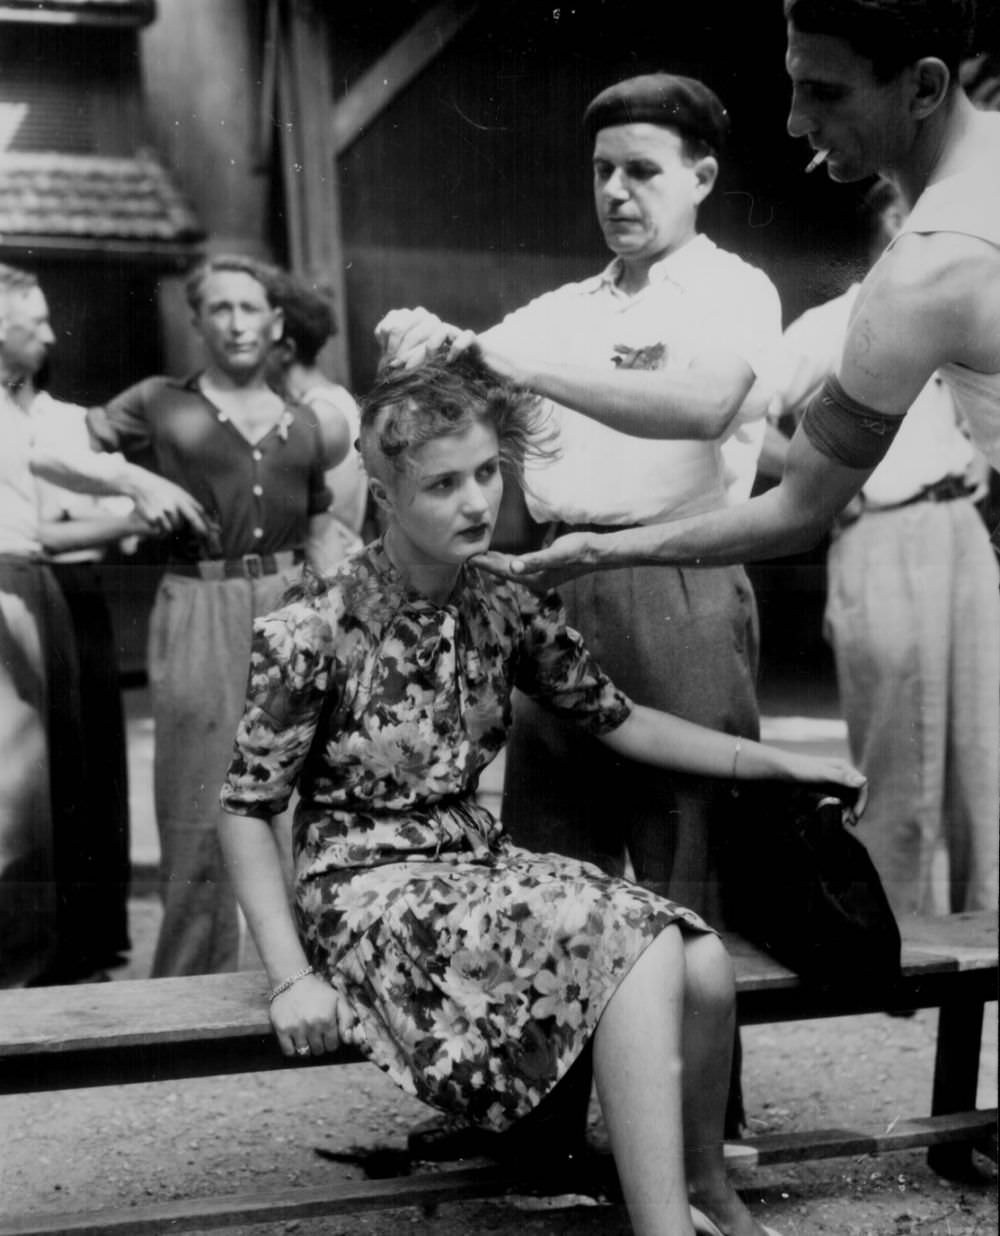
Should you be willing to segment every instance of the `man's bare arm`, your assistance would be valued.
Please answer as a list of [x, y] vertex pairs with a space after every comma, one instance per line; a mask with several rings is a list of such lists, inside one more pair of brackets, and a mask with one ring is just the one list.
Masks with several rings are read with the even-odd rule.
[[750, 364], [734, 353], [723, 349], [699, 355], [687, 369], [652, 369], [595, 367], [553, 363], [541, 355], [509, 347], [499, 329], [480, 335], [451, 326], [424, 309], [391, 311], [375, 328], [385, 361], [402, 367], [413, 365], [441, 346], [449, 344], [453, 356], [465, 351], [476, 353], [493, 372], [623, 433], [650, 439], [715, 439], [723, 436], [755, 380]]
[[734, 353], [723, 350], [700, 354], [688, 368], [668, 369], [611, 368], [552, 362], [540, 354], [528, 355], [508, 348], [492, 332], [479, 336], [463, 336], [459, 338], [497, 374], [622, 433], [649, 439], [692, 439], [713, 440], [723, 436], [754, 382], [754, 374], [749, 364]]
[[516, 557], [494, 553], [476, 558], [477, 565], [537, 587], [553, 587], [579, 575], [631, 565], [682, 564], [710, 566], [777, 557], [808, 548], [820, 538], [839, 511], [861, 487], [871, 471], [844, 467], [820, 453], [800, 429], [792, 439], [782, 483], [745, 503], [685, 519], [609, 533], [573, 533], [555, 540], [547, 549]]
[[[852, 467], [819, 450], [801, 426], [793, 439], [782, 478], [777, 486], [744, 504], [684, 520], [604, 535], [578, 533], [556, 541], [547, 549], [510, 560], [497, 556], [482, 560], [483, 566], [533, 582], [552, 584], [587, 572], [640, 563], [719, 565], [785, 555], [813, 545], [864, 483], [878, 461]], [[948, 262], [942, 248], [925, 242], [935, 238], [905, 237], [898, 260], [881, 264], [862, 288], [837, 378], [851, 400], [889, 416], [902, 416], [936, 369], [948, 360], [966, 357], [972, 322], [981, 311], [977, 297], [969, 295], [970, 280], [977, 276], [965, 263]], [[885, 438], [883, 454], [892, 438]]]
[[953, 266], [934, 246], [935, 237], [905, 236], [879, 261], [861, 286], [848, 330], [837, 377], [849, 397], [879, 412], [903, 416], [939, 366], [956, 358], [966, 329], [963, 320], [969, 311]]
[[99, 511], [93, 514], [61, 520], [43, 520], [40, 524], [40, 539], [43, 547], [47, 552], [57, 554], [76, 550], [102, 547], [133, 536], [145, 537], [153, 534], [156, 530], [135, 512], [123, 515]]
[[68, 452], [51, 445], [37, 445], [33, 448], [30, 463], [32, 472], [71, 491], [104, 496], [123, 494], [131, 498], [140, 517], [157, 530], [170, 531], [188, 523], [198, 534], [208, 532], [201, 506], [187, 491], [169, 480], [128, 462], [121, 455], [106, 455], [85, 450]]

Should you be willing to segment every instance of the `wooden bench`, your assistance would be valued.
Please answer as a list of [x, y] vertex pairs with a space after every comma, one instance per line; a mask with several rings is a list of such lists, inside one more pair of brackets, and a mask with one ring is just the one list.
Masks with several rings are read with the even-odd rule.
[[[759, 1136], [726, 1145], [733, 1163], [755, 1166], [927, 1146], [932, 1167], [950, 1177], [969, 1171], [973, 1147], [996, 1157], [996, 1110], [975, 1110], [984, 1005], [997, 997], [997, 914], [978, 914], [909, 922], [904, 931], [904, 981], [886, 996], [830, 996], [804, 988], [795, 975], [737, 937], [726, 940], [735, 959], [741, 1023], [756, 1024], [924, 1007], [940, 1008], [931, 1113], [895, 1122], [888, 1131], [837, 1129]], [[264, 975], [244, 973], [0, 992], [0, 1094], [11, 1094], [292, 1068], [332, 1067], [361, 1060], [356, 1052], [290, 1061], [280, 1054], [267, 1024]], [[24, 1215], [0, 1219], [0, 1236], [142, 1236], [312, 1217], [347, 1212], [482, 1198], [518, 1190], [539, 1192], [538, 1178], [526, 1182], [511, 1166], [480, 1162], [390, 1179], [191, 1200], [85, 1213]]]

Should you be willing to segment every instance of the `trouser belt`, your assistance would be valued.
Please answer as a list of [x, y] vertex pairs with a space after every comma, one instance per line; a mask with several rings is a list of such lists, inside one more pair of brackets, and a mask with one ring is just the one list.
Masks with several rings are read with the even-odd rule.
[[305, 561], [304, 549], [297, 549], [266, 554], [247, 554], [231, 559], [207, 559], [186, 563], [170, 562], [167, 567], [168, 572], [210, 580], [230, 578], [258, 578], [277, 574], [289, 570]]
[[636, 523], [622, 524], [576, 523], [568, 523], [561, 521], [553, 521], [548, 526], [544, 542], [546, 546], [559, 537], [576, 532], [604, 534], [629, 530], [643, 526]]
[[963, 476], [949, 475], [923, 488], [911, 496], [897, 503], [891, 503], [884, 506], [871, 506], [866, 508], [873, 511], [897, 509], [921, 502], [945, 502], [970, 497], [976, 490]]

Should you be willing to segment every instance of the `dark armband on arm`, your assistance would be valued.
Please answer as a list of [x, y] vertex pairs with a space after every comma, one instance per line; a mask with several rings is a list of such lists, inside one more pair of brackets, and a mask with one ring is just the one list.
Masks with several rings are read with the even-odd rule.
[[812, 444], [823, 454], [846, 466], [859, 469], [871, 469], [884, 457], [900, 427], [902, 417], [887, 414], [862, 404], [849, 396], [835, 376], [830, 376], [807, 406], [800, 425]]

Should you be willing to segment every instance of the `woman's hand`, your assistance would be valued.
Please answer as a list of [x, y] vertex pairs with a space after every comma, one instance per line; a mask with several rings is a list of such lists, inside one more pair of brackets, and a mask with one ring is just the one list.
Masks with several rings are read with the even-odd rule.
[[784, 762], [786, 771], [790, 780], [811, 785], [835, 796], [854, 808], [856, 815], [860, 815], [867, 795], [867, 778], [847, 761], [839, 758], [786, 753]]
[[337, 1050], [340, 1044], [337, 1022], [337, 996], [332, 987], [318, 975], [310, 975], [303, 978], [275, 998], [270, 1006], [270, 1018], [283, 1052], [287, 1056], [320, 1055]]

